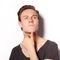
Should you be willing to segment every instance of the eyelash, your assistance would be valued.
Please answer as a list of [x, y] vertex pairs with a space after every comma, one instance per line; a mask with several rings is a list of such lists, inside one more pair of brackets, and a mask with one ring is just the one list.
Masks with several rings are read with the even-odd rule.
[[24, 17], [24, 19], [27, 19], [29, 17]]
[[[36, 19], [38, 17], [34, 16], [32, 18]], [[28, 19], [28, 17], [24, 17], [24, 19]]]

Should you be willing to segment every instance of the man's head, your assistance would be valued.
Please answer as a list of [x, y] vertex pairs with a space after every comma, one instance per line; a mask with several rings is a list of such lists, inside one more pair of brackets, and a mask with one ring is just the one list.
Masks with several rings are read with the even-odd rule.
[[34, 32], [38, 30], [38, 24], [39, 16], [39, 12], [36, 10], [34, 6], [29, 5], [25, 5], [19, 9], [18, 14], [18, 18], [20, 27], [24, 30], [22, 31], [29, 32]]
[[36, 11], [38, 15], [38, 19], [39, 17], [39, 13], [35, 8], [34, 6], [30, 5], [25, 5], [21, 7], [18, 12], [18, 20], [21, 21], [21, 17], [20, 17], [22, 12], [27, 9], [32, 9]]

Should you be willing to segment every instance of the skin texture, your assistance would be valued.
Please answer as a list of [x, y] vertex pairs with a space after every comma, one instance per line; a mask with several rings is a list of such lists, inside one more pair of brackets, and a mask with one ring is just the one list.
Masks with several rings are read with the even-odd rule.
[[24, 10], [21, 14], [20, 19], [21, 17], [21, 22], [19, 22], [20, 27], [22, 27], [23, 28], [24, 38], [22, 42], [22, 46], [25, 50], [25, 52], [26, 50], [30, 58], [30, 60], [36, 60], [34, 59], [38, 60], [38, 56], [36, 54], [34, 46], [34, 34], [38, 29], [38, 15], [37, 14], [34, 10], [30, 9], [28, 9]]
[[30, 9], [27, 9], [23, 11], [20, 17], [21, 17], [21, 21], [20, 24], [22, 25], [20, 25], [23, 29], [24, 32], [35, 32], [38, 28], [38, 16], [36, 12], [34, 10]]
[[[38, 36], [36, 32], [37, 32], [38, 28], [38, 21], [39, 23], [38, 15], [36, 11], [32, 9], [28, 9], [24, 10], [21, 14], [20, 19], [21, 17], [21, 21], [18, 22], [20, 27], [24, 28], [23, 29], [24, 38], [21, 44], [20, 43], [23, 53], [28, 57], [30, 57], [30, 60], [39, 60], [38, 55], [37, 57], [36, 51], [38, 51], [40, 47], [42, 47], [46, 41], [46, 40], [43, 39]], [[35, 46], [36, 44], [36, 48]], [[45, 60], [46, 60], [46, 59], [45, 58]]]

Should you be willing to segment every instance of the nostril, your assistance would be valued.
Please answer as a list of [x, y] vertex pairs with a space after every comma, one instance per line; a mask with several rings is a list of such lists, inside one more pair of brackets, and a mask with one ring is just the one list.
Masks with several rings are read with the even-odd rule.
[[33, 23], [33, 20], [32, 20], [30, 21], [29, 22], [29, 23]]

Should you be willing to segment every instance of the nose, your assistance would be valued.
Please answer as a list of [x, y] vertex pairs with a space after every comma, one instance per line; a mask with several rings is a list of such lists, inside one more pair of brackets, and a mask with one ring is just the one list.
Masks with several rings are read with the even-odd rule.
[[33, 23], [33, 21], [32, 16], [30, 19], [29, 17], [29, 22], [32, 23]]

